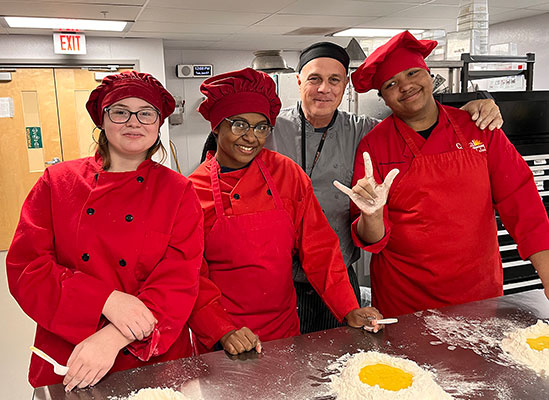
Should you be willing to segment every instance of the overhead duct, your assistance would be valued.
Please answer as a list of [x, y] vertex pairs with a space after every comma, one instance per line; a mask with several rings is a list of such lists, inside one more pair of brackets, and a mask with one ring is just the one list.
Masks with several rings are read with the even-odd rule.
[[252, 61], [251, 67], [256, 70], [262, 71], [267, 73], [282, 72], [294, 72], [293, 68], [288, 67], [286, 62], [280, 53], [280, 50], [260, 50], [253, 53], [255, 57]]
[[355, 38], [352, 38], [346, 48], [346, 50], [350, 58], [350, 68], [357, 68], [366, 59], [366, 55], [359, 43]]

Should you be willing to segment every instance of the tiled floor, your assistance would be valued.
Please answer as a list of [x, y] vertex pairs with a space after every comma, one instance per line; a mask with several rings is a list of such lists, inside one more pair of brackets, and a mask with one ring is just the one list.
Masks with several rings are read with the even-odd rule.
[[0, 252], [0, 310], [0, 314], [2, 321], [2, 328], [0, 328], [0, 352], [2, 359], [0, 366], [0, 399], [5, 400], [28, 400], [32, 399], [32, 388], [28, 382], [27, 377], [28, 367], [30, 356], [29, 346], [33, 343], [35, 324], [20, 308], [9, 292], [7, 284], [5, 269], [5, 264], [6, 252]]

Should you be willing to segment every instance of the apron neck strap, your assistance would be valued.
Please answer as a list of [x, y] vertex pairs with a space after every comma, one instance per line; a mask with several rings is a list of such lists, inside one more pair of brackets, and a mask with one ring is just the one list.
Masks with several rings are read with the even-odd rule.
[[[219, 175], [220, 167], [215, 156], [211, 158], [210, 171], [210, 175], [216, 213], [218, 219], [224, 215], [224, 210], [221, 192]], [[277, 209], [283, 209], [283, 204], [280, 195], [268, 170], [263, 161], [257, 156], [256, 156], [253, 161], [258, 167], [268, 185], [270, 191]]]
[[212, 190], [216, 212], [217, 217], [219, 218], [224, 215], [224, 211], [221, 193], [219, 178], [219, 173], [220, 167], [214, 155], [211, 160], [210, 167], [210, 175], [212, 186]]
[[262, 160], [257, 156], [256, 156], [254, 160], [258, 166], [266, 181], [270, 191], [275, 203], [276, 209], [283, 209], [283, 204], [277, 188], [268, 169]]
[[[421, 151], [409, 133], [414, 130], [410, 127], [403, 121], [399, 118], [393, 114], [392, 116], [396, 127], [397, 131], [399, 131], [406, 143], [409, 147], [415, 157], [422, 155]], [[445, 116], [454, 130], [459, 141], [463, 149], [465, 149], [466, 141], [461, 129], [452, 116], [437, 102], [436, 103], [439, 112], [438, 114], [439, 124], [440, 122], [441, 116]]]

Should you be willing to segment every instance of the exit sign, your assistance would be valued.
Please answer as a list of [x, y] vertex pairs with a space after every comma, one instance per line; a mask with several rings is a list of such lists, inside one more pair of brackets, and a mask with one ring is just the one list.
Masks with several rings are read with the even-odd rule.
[[58, 32], [53, 34], [54, 48], [54, 52], [57, 54], [86, 54], [86, 46], [85, 35], [81, 33]]

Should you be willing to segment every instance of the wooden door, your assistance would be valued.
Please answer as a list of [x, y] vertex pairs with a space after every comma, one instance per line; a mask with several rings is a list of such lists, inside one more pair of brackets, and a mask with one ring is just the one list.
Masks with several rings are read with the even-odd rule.
[[90, 93], [99, 83], [95, 79], [95, 73], [86, 69], [52, 68], [18, 68], [12, 75], [12, 80], [8, 82], [0, 82], [0, 107], [12, 101], [14, 111], [13, 116], [0, 115], [0, 250], [6, 250], [11, 242], [19, 218], [21, 205], [32, 187], [43, 172], [48, 163], [56, 158], [63, 161], [84, 157], [93, 154], [95, 148], [92, 136], [94, 132], [94, 125], [86, 110], [85, 105]]
[[63, 160], [70, 160], [93, 155], [95, 151], [95, 143], [92, 136], [98, 137], [99, 132], [94, 130], [95, 126], [86, 110], [85, 105], [89, 97], [90, 92], [97, 87], [100, 82], [95, 80], [95, 73], [86, 69], [70, 69], [64, 68], [54, 70], [59, 109], [59, 120], [60, 132], [62, 143]]
[[[53, 69], [19, 69], [15, 72], [11, 72], [12, 80], [8, 82], [0, 82], [0, 97], [3, 102], [13, 102], [13, 114], [8, 116], [4, 112], [0, 117], [0, 250], [6, 250], [10, 243], [19, 218], [21, 204], [36, 181], [43, 173], [45, 162], [56, 157], [62, 159], [57, 112], [57, 103], [53, 75]], [[27, 142], [27, 128], [29, 132], [30, 143]]]

